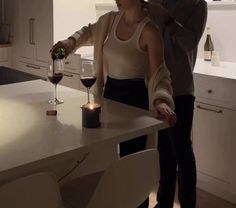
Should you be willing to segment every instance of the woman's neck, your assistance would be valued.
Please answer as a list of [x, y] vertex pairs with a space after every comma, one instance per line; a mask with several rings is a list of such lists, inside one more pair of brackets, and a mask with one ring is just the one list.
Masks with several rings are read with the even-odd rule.
[[136, 8], [132, 8], [128, 10], [124, 11], [124, 16], [123, 14], [124, 22], [128, 25], [133, 25], [139, 23], [146, 15], [144, 11], [141, 7], [134, 7]]

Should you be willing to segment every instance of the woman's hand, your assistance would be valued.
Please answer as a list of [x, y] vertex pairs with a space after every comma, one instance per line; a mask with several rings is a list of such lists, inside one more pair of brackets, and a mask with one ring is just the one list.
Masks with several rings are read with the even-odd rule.
[[67, 39], [62, 41], [58, 41], [55, 45], [54, 44], [50, 51], [51, 52], [56, 49], [59, 48], [64, 48], [65, 50], [65, 58], [72, 52], [74, 48], [75, 42], [72, 38]]
[[166, 121], [171, 125], [169, 126], [174, 126], [177, 120], [177, 118], [175, 112], [172, 110], [171, 109], [166, 103], [163, 102], [158, 104], [155, 107], [155, 117], [158, 119]]

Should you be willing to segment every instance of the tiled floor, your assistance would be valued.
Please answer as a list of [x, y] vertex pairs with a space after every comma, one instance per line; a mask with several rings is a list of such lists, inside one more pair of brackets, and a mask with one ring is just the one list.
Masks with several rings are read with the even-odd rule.
[[[210, 194], [206, 192], [201, 190], [197, 190], [197, 208], [236, 208], [236, 205], [230, 203], [220, 198]], [[150, 203], [149, 208], [153, 208], [155, 206], [156, 202], [156, 193], [153, 191], [150, 196], [149, 201]], [[180, 208], [179, 203], [178, 205], [177, 199], [174, 205], [174, 208]]]

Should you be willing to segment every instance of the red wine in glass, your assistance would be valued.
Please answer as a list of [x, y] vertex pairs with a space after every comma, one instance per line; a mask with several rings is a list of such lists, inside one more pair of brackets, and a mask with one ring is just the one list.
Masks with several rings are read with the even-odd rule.
[[80, 79], [83, 85], [88, 88], [92, 87], [96, 80], [96, 77], [94, 76], [90, 76], [92, 77], [81, 77]]
[[55, 73], [51, 76], [48, 76], [49, 81], [54, 84], [58, 84], [61, 80], [63, 77], [63, 73]]
[[85, 60], [83, 61], [82, 62], [82, 67], [80, 75], [80, 79], [82, 83], [87, 89], [88, 103], [90, 103], [89, 89], [91, 88], [96, 81], [96, 74], [93, 61], [91, 60]]
[[48, 69], [47, 73], [48, 79], [54, 86], [54, 98], [49, 100], [48, 102], [51, 104], [55, 105], [62, 104], [63, 102], [63, 100], [59, 100], [57, 97], [57, 85], [61, 80], [63, 78], [63, 74], [64, 68], [63, 60], [59, 59], [55, 59], [57, 60], [53, 60], [49, 61], [48, 65]]

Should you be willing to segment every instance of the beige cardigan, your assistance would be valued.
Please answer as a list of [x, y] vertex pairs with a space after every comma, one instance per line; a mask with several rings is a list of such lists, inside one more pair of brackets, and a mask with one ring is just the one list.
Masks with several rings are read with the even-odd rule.
[[[108, 35], [115, 16], [117, 12], [112, 11], [112, 12], [107, 13], [99, 18], [97, 22], [84, 27], [80, 30], [76, 32], [70, 37], [76, 40], [75, 49], [84, 46], [94, 45], [94, 52], [95, 68], [97, 71], [97, 80], [93, 88], [93, 94], [101, 96], [103, 93], [103, 89], [105, 81], [107, 75], [105, 65], [103, 65], [103, 45]], [[157, 70], [152, 76], [149, 81], [146, 81], [148, 87], [149, 99], [149, 107], [151, 111], [153, 107], [154, 102], [160, 103], [164, 101], [166, 103], [174, 110], [174, 103], [172, 97], [172, 90], [170, 76], [168, 69], [166, 67], [165, 62], [159, 66], [157, 66]]]

